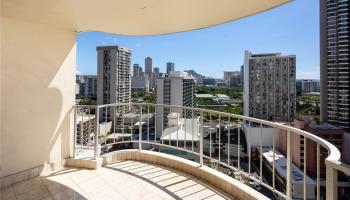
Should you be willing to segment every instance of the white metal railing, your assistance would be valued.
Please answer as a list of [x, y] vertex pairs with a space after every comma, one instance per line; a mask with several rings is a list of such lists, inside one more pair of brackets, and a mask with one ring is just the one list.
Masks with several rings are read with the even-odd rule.
[[[317, 175], [314, 179], [316, 190], [315, 199], [337, 199], [337, 183], [338, 171], [350, 175], [350, 166], [340, 161], [341, 155], [339, 151], [334, 145], [319, 137], [302, 130], [282, 124], [239, 115], [203, 109], [171, 105], [143, 103], [121, 103], [95, 106], [87, 105], [76, 105], [74, 115], [75, 123], [74, 140], [74, 156], [84, 155], [98, 157], [105, 153], [125, 148], [133, 148], [153, 150], [173, 154], [196, 161], [203, 165], [213, 167], [238, 179], [258, 188], [262, 186], [268, 189], [271, 195], [281, 198], [291, 199], [295, 198], [292, 191], [293, 184], [292, 179], [292, 154], [291, 150], [292, 140], [292, 135], [297, 134], [316, 143], [317, 158], [307, 158], [306, 140], [304, 138], [304, 160], [302, 198], [306, 199], [313, 196], [308, 189], [306, 159], [317, 159]], [[286, 176], [281, 175], [276, 168], [276, 132], [272, 135], [270, 148], [273, 155], [271, 166], [264, 164], [263, 151], [267, 148], [263, 144], [264, 135], [262, 130], [266, 127], [276, 128], [279, 136], [281, 130], [286, 132]], [[325, 168], [325, 196], [321, 191], [321, 148], [325, 149], [328, 153], [324, 160]], [[258, 141], [256, 146], [252, 146], [252, 127], [259, 128]], [[271, 167], [272, 175], [263, 169], [267, 167]], [[169, 113], [171, 117], [165, 115]]]

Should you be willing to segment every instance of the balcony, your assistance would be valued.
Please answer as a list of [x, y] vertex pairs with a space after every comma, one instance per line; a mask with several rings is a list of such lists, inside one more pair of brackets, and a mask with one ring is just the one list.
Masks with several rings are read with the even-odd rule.
[[[212, 146], [209, 140], [199, 140], [196, 149], [195, 141], [178, 142], [174, 141], [161, 141], [158, 136], [153, 143], [151, 135], [144, 140], [144, 130], [141, 128], [141, 137], [135, 136], [138, 126], [143, 127], [143, 123], [119, 129], [125, 131], [108, 142], [110, 134], [100, 135], [101, 128], [108, 125], [101, 122], [104, 118], [93, 113], [106, 107], [114, 109], [115, 105], [96, 107], [88, 107], [96, 120], [95, 132], [82, 132], [88, 137], [77, 137], [78, 132], [73, 133], [75, 123], [72, 111], [81, 112], [81, 107], [73, 108], [75, 103], [76, 59], [76, 33], [93, 30], [116, 34], [135, 35], [149, 35], [173, 33], [203, 28], [227, 22], [267, 10], [288, 2], [290, 0], [250, 1], [241, 0], [231, 1], [206, 1], [199, 5], [197, 1], [180, 0], [176, 1], [131, 1], [111, 0], [101, 4], [101, 1], [67, 0], [58, 1], [48, 0], [29, 1], [25, 0], [2, 0], [1, 5], [1, 107], [1, 143], [0, 147], [1, 157], [1, 198], [10, 199], [91, 199], [98, 198], [106, 199], [106, 191], [101, 190], [99, 183], [106, 188], [109, 199], [113, 193], [117, 198], [120, 191], [107, 187], [114, 181], [101, 183], [102, 177], [107, 179], [118, 174], [117, 170], [107, 168], [119, 167], [128, 163], [154, 166], [178, 173], [202, 184], [214, 192], [213, 198], [220, 196], [231, 198], [233, 194], [246, 200], [247, 195], [258, 197], [263, 197], [258, 192], [241, 184], [241, 177], [247, 179], [249, 185], [256, 188], [265, 187], [274, 194], [291, 199], [291, 176], [289, 172], [286, 189], [273, 189], [275, 185], [264, 180], [264, 174], [254, 173], [251, 147], [248, 152], [234, 151], [231, 149], [245, 147], [237, 144], [229, 145], [218, 138]], [[348, 172], [348, 167], [338, 161], [340, 156], [338, 151], [328, 143], [312, 136], [308, 136], [329, 152], [326, 162], [327, 176], [327, 199], [336, 199], [335, 184], [334, 178], [337, 172]], [[285, 130], [293, 130], [293, 135], [309, 135], [302, 132], [269, 122], [222, 113], [213, 113], [216, 124], [219, 116], [237, 119], [243, 125], [259, 123]], [[151, 153], [160, 148], [165, 148], [165, 152], [155, 152], [158, 156], [168, 156], [167, 161], [177, 161], [175, 167], [166, 165], [174, 162], [154, 163], [146, 159], [151, 156], [144, 156], [145, 160], [137, 160], [136, 153]], [[183, 148], [188, 155], [197, 156], [194, 161], [167, 154], [170, 148], [178, 151], [183, 149], [173, 146], [177, 144], [185, 144]], [[154, 185], [163, 198], [164, 190], [149, 182], [150, 185], [141, 185], [152, 190]], [[110, 146], [121, 146], [121, 144], [131, 144], [128, 149], [109, 149]], [[207, 181], [195, 170], [212, 174]], [[216, 151], [221, 147], [231, 153], [228, 157], [221, 151]], [[117, 120], [110, 125], [126, 125]], [[185, 198], [186, 194], [178, 196], [166, 193], [172, 197]], [[215, 179], [224, 184], [213, 186]], [[201, 112], [210, 112], [203, 110], [194, 110], [197, 116]], [[128, 141], [114, 141], [118, 138], [128, 138]], [[94, 170], [85, 170], [80, 167], [99, 168]], [[289, 155], [286, 167], [291, 168]], [[318, 178], [318, 188], [323, 187]], [[168, 13], [177, 13], [176, 18]], [[239, 154], [248, 156], [235, 158]], [[185, 168], [175, 168], [187, 164]], [[113, 171], [102, 176], [103, 172]], [[150, 134], [154, 131], [150, 126]], [[141, 146], [141, 150], [133, 150]], [[124, 182], [116, 186], [124, 186]], [[319, 196], [326, 198], [318, 192]]]

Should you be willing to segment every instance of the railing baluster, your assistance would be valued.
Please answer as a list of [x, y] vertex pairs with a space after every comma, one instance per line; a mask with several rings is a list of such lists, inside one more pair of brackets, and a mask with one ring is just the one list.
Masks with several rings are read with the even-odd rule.
[[80, 141], [81, 149], [85, 148], [83, 146], [83, 142], [84, 128], [84, 108], [82, 108], [83, 111], [81, 113], [81, 118], [80, 129], [80, 133], [79, 131], [80, 139], [79, 137]]
[[203, 113], [201, 110], [200, 117], [201, 119], [200, 124], [201, 128], [200, 126], [200, 145], [199, 143], [200, 147], [200, 165], [203, 166]]
[[192, 107], [192, 135], [191, 133], [192, 137], [192, 152], [194, 152], [194, 133], [195, 135], [194, 130], [194, 112]]
[[106, 145], [107, 131], [107, 122], [108, 110], [106, 105], [105, 110], [105, 131], [104, 129], [105, 133], [104, 140], [104, 145]]
[[228, 117], [228, 127], [227, 125], [228, 131], [228, 137], [227, 152], [227, 163], [230, 167], [230, 117]]
[[95, 146], [94, 155], [95, 159], [97, 159], [99, 156], [99, 109], [96, 105], [95, 117], [96, 121], [96, 132], [94, 136], [95, 143], [94, 148]]
[[247, 130], [248, 130], [248, 174], [251, 175], [251, 123], [249, 120], [249, 126]]
[[186, 128], [187, 124], [187, 109], [185, 109], [185, 113], [184, 111], [185, 115], [184, 122], [184, 149], [187, 149], [187, 131], [186, 133], [187, 129], [187, 126]]
[[139, 150], [142, 150], [142, 142], [141, 144], [142, 136], [142, 104], [139, 109], [140, 109], [139, 125]]
[[210, 147], [209, 145], [209, 150], [210, 160], [212, 157], [212, 135], [211, 131], [212, 125], [212, 116], [210, 113], [210, 118], [209, 133], [209, 139], [210, 139], [209, 143]]
[[292, 167], [292, 163], [291, 146], [291, 135], [289, 129], [287, 132], [287, 165], [287, 172], [286, 189], [286, 199], [289, 200], [292, 198], [291, 189], [291, 182], [292, 176], [291, 178]]
[[337, 189], [337, 169], [335, 169], [331, 166], [328, 165], [328, 163], [326, 163], [326, 199], [336, 200], [338, 195], [336, 194], [338, 193]]
[[149, 133], [150, 135], [149, 130], [149, 126], [150, 122], [149, 117], [150, 113], [149, 112], [149, 104], [147, 107], [147, 142], [149, 142]]
[[240, 145], [240, 125], [239, 121], [240, 123], [239, 119], [237, 119], [238, 123], [237, 127], [238, 131], [237, 129], [238, 133], [238, 137], [237, 146], [238, 151], [237, 154], [238, 163], [237, 166], [238, 164], [238, 169], [240, 172], [240, 150], [241, 152]]
[[272, 138], [273, 142], [272, 140], [273, 146], [273, 160], [272, 165], [273, 165], [272, 169], [273, 175], [272, 173], [272, 178], [273, 190], [275, 190], [275, 136], [274, 133]]
[[125, 125], [125, 121], [124, 117], [125, 113], [123, 111], [122, 116], [122, 141], [124, 141]]
[[262, 142], [262, 123], [260, 123], [260, 138], [259, 136], [260, 142], [260, 179], [259, 179], [261, 184], [262, 181], [262, 171], [263, 173], [262, 168], [262, 157], [263, 153]]
[[157, 143], [157, 107], [155, 104], [154, 109], [154, 118], [153, 116], [154, 124], [154, 142]]
[[[163, 135], [164, 128], [163, 130], [164, 126], [164, 106], [162, 106], [162, 112], [163, 110], [162, 114], [161, 127], [161, 134], [162, 132], [161, 137], [165, 137]], [[164, 144], [164, 138], [161, 140], [162, 144]]]
[[77, 109], [79, 108], [75, 107], [74, 108], [74, 134], [73, 149], [73, 157], [77, 156], [76, 155], [76, 151], [77, 139], [77, 125], [78, 127], [77, 118]]
[[89, 106], [88, 111], [88, 130], [87, 135], [88, 139], [88, 143], [87, 144], [89, 150], [90, 148], [90, 144], [91, 140], [90, 142], [91, 137], [90, 139], [91, 125], [91, 121], [90, 123], [91, 119], [91, 115], [90, 117], [91, 114], [90, 109], [91, 109]]
[[[169, 144], [168, 142], [169, 146], [171, 146], [171, 134], [169, 131], [169, 142], [168, 140]], [[172, 117], [172, 107], [169, 106], [169, 108], [171, 119]], [[168, 121], [168, 126], [167, 126], [169, 129], [169, 123]]]
[[178, 140], [179, 140], [178, 136], [179, 122], [179, 114], [181, 113], [176, 113], [177, 117], [176, 127], [177, 127], [176, 131], [177, 131], [176, 143], [177, 149], [179, 147], [179, 143]]
[[320, 200], [320, 146], [318, 142], [317, 145], [317, 187], [316, 192], [317, 200]]
[[[133, 121], [133, 117], [134, 115], [130, 115], [130, 128], [131, 126], [130, 131], [131, 137], [133, 137], [133, 125], [134, 125]], [[132, 113], [133, 114], [133, 110]], [[132, 105], [132, 107], [133, 107], [133, 106]], [[131, 110], [132, 110], [132, 109], [131, 108]]]
[[218, 136], [218, 144], [219, 142], [218, 147], [219, 147], [218, 150], [218, 154], [219, 152], [218, 157], [220, 163], [221, 161], [221, 139], [220, 141], [221, 133], [221, 115], [219, 115], [219, 121]]
[[303, 188], [304, 200], [308, 199], [307, 198], [307, 187], [306, 183], [307, 173], [306, 171], [307, 167], [307, 140], [306, 142], [307, 138], [305, 137], [303, 137], [304, 145], [304, 163], [303, 168], [304, 166], [303, 171], [304, 176], [303, 183]]
[[114, 122], [113, 126], [114, 130], [113, 134], [114, 138], [114, 144], [116, 141], [116, 108], [117, 107], [113, 106], [114, 110], [113, 115], [113, 122]]

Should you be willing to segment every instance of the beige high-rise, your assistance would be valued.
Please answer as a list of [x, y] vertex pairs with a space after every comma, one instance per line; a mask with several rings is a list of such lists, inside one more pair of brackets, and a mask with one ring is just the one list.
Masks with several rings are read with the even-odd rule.
[[[97, 87], [97, 104], [100, 105], [104, 104], [121, 103], [129, 103], [131, 100], [131, 69], [130, 71], [131, 55], [132, 51], [128, 48], [117, 46], [105, 46], [101, 47], [97, 47], [98, 58]], [[129, 110], [128, 106], [118, 106], [116, 112], [119, 113], [124, 113]], [[110, 117], [110, 112], [106, 115]]]
[[296, 59], [295, 55], [282, 55], [278, 53], [253, 54], [247, 50], [245, 53], [245, 66], [244, 71], [245, 75], [244, 80], [244, 115], [272, 121], [285, 122], [292, 122], [294, 118], [296, 103]]

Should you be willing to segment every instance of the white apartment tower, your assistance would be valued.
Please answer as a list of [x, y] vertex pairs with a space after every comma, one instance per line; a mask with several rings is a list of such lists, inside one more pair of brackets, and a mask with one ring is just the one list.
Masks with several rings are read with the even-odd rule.
[[[116, 103], [129, 103], [131, 100], [131, 73], [130, 67], [131, 55], [132, 51], [130, 49], [118, 46], [104, 46], [102, 47], [97, 47], [98, 58], [97, 61], [98, 68], [97, 77], [98, 77], [97, 84], [97, 105]], [[119, 106], [116, 111], [119, 113], [124, 113], [129, 110], [129, 106]], [[111, 111], [107, 114], [110, 115]]]
[[253, 54], [247, 50], [245, 53], [244, 68], [244, 115], [271, 121], [286, 122], [292, 122], [294, 118], [296, 103], [296, 55], [282, 55], [279, 53]]
[[[195, 90], [196, 86], [196, 82], [194, 77], [190, 76], [185, 72], [172, 71], [167, 77], [161, 77], [157, 79], [157, 104], [175, 105], [189, 107], [196, 107]], [[189, 110], [173, 109], [157, 107], [156, 112], [156, 118], [157, 138], [162, 134], [162, 128], [166, 128], [168, 117], [169, 112], [176, 112], [181, 114], [183, 118], [191, 118], [193, 113]]]

